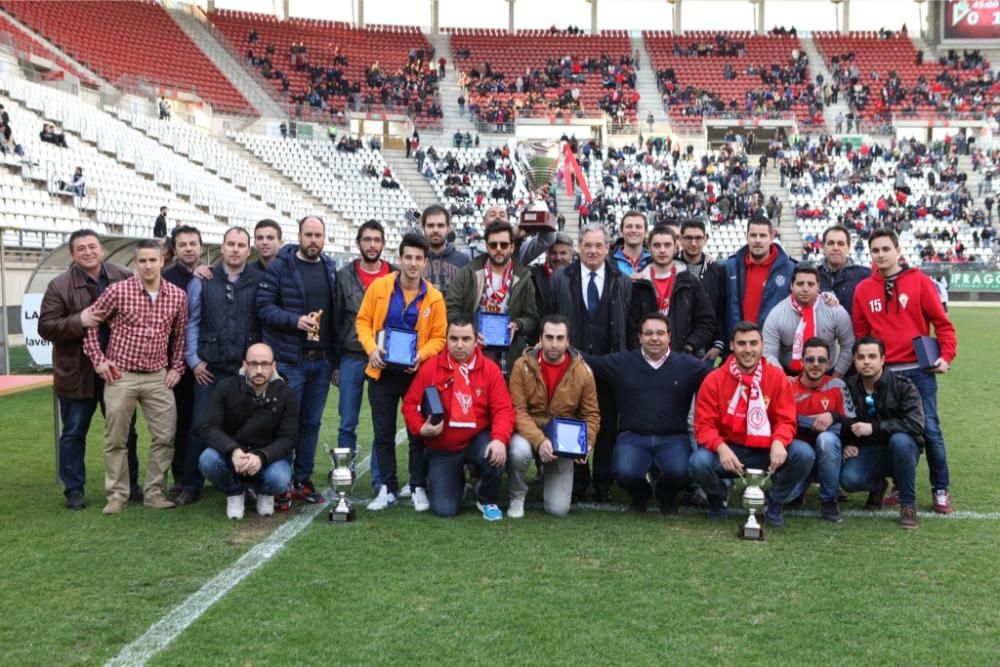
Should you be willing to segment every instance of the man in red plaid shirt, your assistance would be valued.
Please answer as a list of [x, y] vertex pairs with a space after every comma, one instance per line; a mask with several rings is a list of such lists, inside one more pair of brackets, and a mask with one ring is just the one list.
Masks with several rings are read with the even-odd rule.
[[159, 241], [145, 240], [137, 243], [135, 254], [136, 275], [110, 286], [92, 306], [110, 326], [111, 336], [105, 353], [101, 351], [96, 327], [88, 331], [84, 343], [84, 351], [105, 383], [106, 423], [105, 435], [106, 493], [109, 501], [103, 510], [104, 514], [117, 514], [126, 508], [129, 491], [126, 446], [129, 424], [137, 402], [141, 404], [152, 438], [145, 488], [144, 505], [162, 509], [175, 506], [164, 494], [165, 474], [171, 462], [176, 425], [176, 407], [172, 390], [184, 372], [185, 331], [187, 319], [187, 298], [183, 290], [161, 279], [162, 258]]

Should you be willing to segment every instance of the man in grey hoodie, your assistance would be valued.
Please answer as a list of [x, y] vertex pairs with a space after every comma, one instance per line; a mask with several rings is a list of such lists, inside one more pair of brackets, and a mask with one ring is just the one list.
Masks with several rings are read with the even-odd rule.
[[449, 211], [441, 205], [433, 204], [425, 209], [421, 216], [421, 228], [431, 247], [431, 251], [425, 272], [424, 278], [430, 282], [444, 294], [452, 280], [465, 265], [470, 261], [468, 255], [460, 251], [451, 243], [447, 240], [452, 231]]

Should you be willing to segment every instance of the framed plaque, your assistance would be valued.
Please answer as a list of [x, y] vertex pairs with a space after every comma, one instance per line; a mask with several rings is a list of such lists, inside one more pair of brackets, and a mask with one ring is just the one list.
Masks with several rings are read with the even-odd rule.
[[932, 369], [940, 355], [940, 350], [938, 342], [936, 338], [929, 336], [919, 336], [912, 339], [914, 349], [919, 367], [924, 370]]
[[575, 419], [555, 417], [543, 427], [543, 431], [552, 444], [554, 452], [557, 456], [571, 458], [581, 458], [586, 456], [588, 447], [587, 426], [585, 421]]
[[425, 418], [429, 418], [432, 425], [436, 425], [443, 420], [445, 413], [442, 399], [438, 390], [435, 386], [428, 386], [424, 391], [420, 409], [421, 413]]
[[402, 368], [410, 368], [415, 365], [417, 358], [417, 331], [389, 327], [385, 329], [384, 343], [385, 355], [384, 360], [387, 365]]
[[510, 345], [510, 318], [507, 314], [495, 313], [479, 312], [477, 316], [477, 326], [485, 341], [485, 346], [489, 348], [508, 348]]

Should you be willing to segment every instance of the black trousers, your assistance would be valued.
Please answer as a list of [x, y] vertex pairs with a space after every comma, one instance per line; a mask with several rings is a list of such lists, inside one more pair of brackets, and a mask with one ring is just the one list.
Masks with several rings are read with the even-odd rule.
[[184, 481], [185, 465], [185, 459], [187, 447], [188, 434], [190, 430], [194, 403], [194, 387], [196, 382], [192, 371], [188, 369], [173, 390], [176, 406], [177, 418], [174, 445], [174, 451], [171, 466], [171, 470], [175, 484]]
[[584, 496], [591, 482], [596, 492], [610, 492], [614, 482], [612, 463], [614, 446], [618, 433], [618, 406], [611, 387], [606, 381], [597, 380], [596, 384], [601, 423], [592, 457], [593, 475], [587, 465], [574, 465], [573, 495]]

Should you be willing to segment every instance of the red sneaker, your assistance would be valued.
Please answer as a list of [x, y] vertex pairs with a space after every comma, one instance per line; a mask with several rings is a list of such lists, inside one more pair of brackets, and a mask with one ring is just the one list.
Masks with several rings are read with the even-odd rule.
[[293, 483], [291, 492], [292, 498], [304, 501], [311, 504], [316, 504], [323, 501], [323, 495], [317, 492], [314, 485], [311, 480], [307, 479], [300, 482]]
[[890, 507], [894, 507], [899, 505], [899, 492], [897, 487], [894, 484], [888, 496], [886, 496], [883, 502], [883, 506]]
[[274, 510], [280, 512], [286, 512], [291, 509], [292, 501], [292, 495], [288, 490], [282, 493], [274, 495]]
[[946, 490], [936, 490], [934, 496], [933, 511], [940, 514], [951, 514], [954, 510], [950, 498], [950, 493]]

